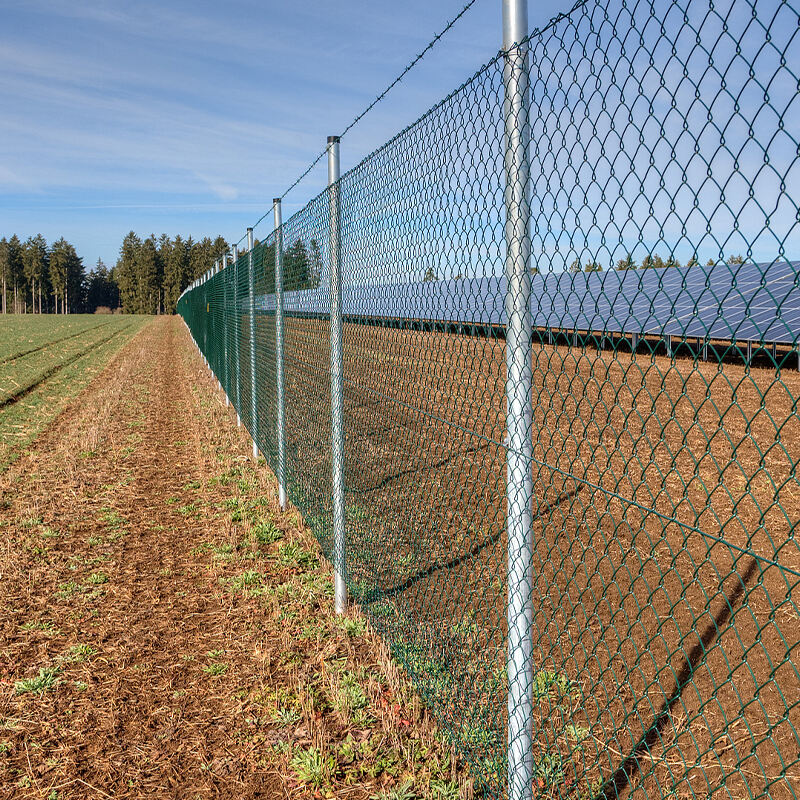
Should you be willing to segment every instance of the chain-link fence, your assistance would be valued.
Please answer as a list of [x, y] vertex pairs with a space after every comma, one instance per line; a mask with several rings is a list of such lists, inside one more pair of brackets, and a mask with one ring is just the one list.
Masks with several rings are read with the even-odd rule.
[[[800, 606], [798, 356], [800, 326], [799, 95], [800, 14], [781, 0], [587, 1], [499, 55], [423, 117], [353, 168], [256, 246], [185, 292], [177, 309], [260, 450], [347, 581], [350, 594], [368, 614], [470, 765], [480, 791], [490, 797], [798, 798], [800, 792]], [[339, 300], [342, 314], [342, 493], [334, 482], [337, 355], [330, 348]], [[338, 495], [344, 519], [334, 523]]]

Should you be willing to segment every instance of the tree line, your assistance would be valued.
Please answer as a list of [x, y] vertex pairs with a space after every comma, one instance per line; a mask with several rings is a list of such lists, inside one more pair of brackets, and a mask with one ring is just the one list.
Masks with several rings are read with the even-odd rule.
[[0, 238], [0, 312], [5, 313], [93, 313], [99, 309], [146, 314], [173, 313], [179, 295], [190, 282], [205, 273], [230, 248], [223, 237], [195, 240], [178, 235], [173, 239], [166, 234], [141, 238], [131, 231], [123, 240], [116, 265], [109, 269], [100, 258], [88, 273], [74, 246], [62, 237], [48, 246], [44, 236], [38, 234], [22, 241], [18, 235]]

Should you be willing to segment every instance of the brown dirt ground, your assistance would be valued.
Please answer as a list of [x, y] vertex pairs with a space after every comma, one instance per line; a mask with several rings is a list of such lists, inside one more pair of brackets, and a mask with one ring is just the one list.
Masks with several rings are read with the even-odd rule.
[[[448, 746], [441, 743], [421, 706], [356, 613], [344, 620], [332, 616], [330, 573], [296, 512], [278, 513], [274, 478], [247, 462], [248, 441], [214, 389], [178, 318], [159, 318], [141, 331], [13, 467], [0, 477], [0, 591], [5, 606], [0, 625], [0, 798], [173, 798], [374, 797], [397, 783], [412, 783], [417, 797], [451, 796], [458, 781], [462, 798], [472, 795], [470, 785], [457, 771]], [[302, 774], [303, 758], [317, 756], [319, 765], [317, 785]]]
[[[800, 679], [795, 660], [800, 640], [798, 592], [800, 496], [796, 467], [800, 459], [800, 375], [794, 370], [711, 363], [548, 345], [534, 347], [534, 491], [538, 506], [534, 526], [534, 658], [538, 669], [559, 674], [574, 688], [565, 698], [544, 690], [539, 697], [536, 758], [543, 771], [558, 752], [562, 774], [551, 771], [539, 786], [547, 796], [617, 794], [639, 796], [793, 798], [800, 794]], [[376, 598], [367, 603], [377, 626], [405, 648], [406, 662], [441, 715], [455, 726], [471, 726], [464, 739], [469, 759], [479, 764], [489, 741], [502, 742], [505, 693], [502, 679], [505, 581], [503, 406], [504, 343], [493, 339], [345, 325], [346, 471], [350, 575]], [[312, 525], [326, 539], [330, 516], [328, 334], [326, 322], [294, 319], [287, 323], [287, 413], [289, 485]], [[273, 430], [274, 376], [268, 373], [274, 322], [265, 316], [258, 328], [262, 430]], [[476, 722], [498, 735], [472, 741]]]

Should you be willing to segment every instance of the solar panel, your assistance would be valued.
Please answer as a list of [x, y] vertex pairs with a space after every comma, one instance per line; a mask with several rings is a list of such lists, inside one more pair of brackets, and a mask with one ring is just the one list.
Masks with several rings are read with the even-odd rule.
[[[579, 331], [607, 335], [632, 335], [729, 340], [796, 345], [800, 336], [800, 261], [771, 263], [660, 268], [599, 272], [534, 274], [531, 310], [534, 328], [558, 331]], [[501, 277], [482, 277], [343, 287], [343, 312], [349, 318], [460, 324], [470, 326], [504, 326], [505, 279]], [[285, 310], [287, 314], [328, 315], [330, 306], [328, 288], [324, 287], [285, 293]], [[260, 297], [258, 305], [262, 311], [275, 311], [274, 295]]]

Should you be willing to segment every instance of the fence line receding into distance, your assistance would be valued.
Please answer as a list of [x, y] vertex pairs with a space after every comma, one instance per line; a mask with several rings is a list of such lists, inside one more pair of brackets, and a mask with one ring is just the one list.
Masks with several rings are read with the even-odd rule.
[[782, 0], [588, 0], [529, 36], [523, 3], [505, 0], [503, 51], [421, 118], [340, 177], [337, 136], [328, 144], [330, 185], [285, 221], [276, 202], [275, 231], [191, 285], [177, 304], [195, 342], [290, 500], [303, 514], [337, 569], [337, 608], [344, 608], [345, 592], [365, 610], [461, 752], [485, 797], [796, 798], [800, 795], [800, 545], [798, 334], [800, 330], [800, 98], [800, 14]]

